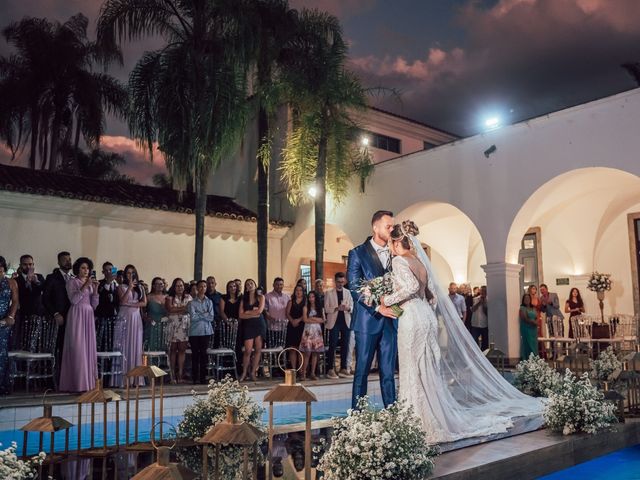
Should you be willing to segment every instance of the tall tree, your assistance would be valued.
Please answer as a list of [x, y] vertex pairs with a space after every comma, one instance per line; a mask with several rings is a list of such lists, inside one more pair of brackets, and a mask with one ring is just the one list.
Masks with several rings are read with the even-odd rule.
[[126, 90], [116, 79], [102, 72], [93, 71], [96, 66], [108, 66], [110, 62], [122, 58], [118, 48], [98, 50], [95, 43], [87, 39], [88, 19], [79, 13], [62, 24], [38, 18], [25, 18], [4, 28], [2, 34], [15, 49], [15, 53], [7, 57], [0, 57], [0, 137], [9, 147], [14, 155], [30, 142], [29, 167], [36, 168], [39, 157], [41, 168], [57, 169], [62, 160], [61, 145], [71, 143], [72, 138], [77, 152], [81, 136], [89, 146], [96, 148], [104, 131], [106, 114], [124, 115], [127, 99]]
[[327, 191], [339, 202], [346, 195], [350, 177], [360, 174], [362, 183], [371, 172], [371, 164], [368, 150], [359, 145], [357, 140], [360, 130], [358, 123], [358, 112], [367, 108], [366, 91], [355, 76], [345, 68], [347, 49], [338, 20], [331, 15], [314, 10], [302, 10], [296, 40], [297, 52], [292, 50], [286, 61], [288, 66], [284, 71], [290, 90], [291, 103], [293, 110], [293, 124], [283, 153], [282, 178], [287, 188], [290, 201], [295, 204], [305, 201], [312, 187], [315, 218], [315, 250], [316, 278], [324, 278], [324, 250]]
[[224, 157], [231, 154], [239, 142], [245, 126], [247, 107], [247, 84], [251, 56], [254, 46], [250, 23], [245, 22], [246, 0], [107, 0], [102, 7], [98, 23], [98, 43], [107, 50], [112, 50], [118, 42], [137, 40], [147, 36], [160, 35], [167, 41], [162, 49], [145, 53], [136, 65], [129, 78], [130, 109], [129, 126], [133, 136], [152, 154], [153, 144], [157, 141], [173, 180], [183, 185], [192, 178], [196, 193], [195, 228], [194, 279], [202, 278], [204, 223], [206, 213], [208, 180]]

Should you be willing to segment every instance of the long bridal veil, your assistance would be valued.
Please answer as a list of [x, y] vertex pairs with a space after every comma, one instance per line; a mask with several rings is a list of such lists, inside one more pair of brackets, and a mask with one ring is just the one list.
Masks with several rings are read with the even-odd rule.
[[510, 384], [491, 364], [480, 350], [461, 320], [447, 293], [438, 281], [430, 262], [417, 237], [411, 236], [416, 255], [427, 269], [429, 289], [436, 295], [436, 314], [439, 325], [439, 343], [441, 351], [440, 372], [443, 382], [448, 388], [455, 401], [451, 408], [459, 408], [466, 411], [477, 411], [478, 416], [489, 415], [507, 417], [531, 416], [541, 414], [543, 407], [541, 400], [523, 394]]

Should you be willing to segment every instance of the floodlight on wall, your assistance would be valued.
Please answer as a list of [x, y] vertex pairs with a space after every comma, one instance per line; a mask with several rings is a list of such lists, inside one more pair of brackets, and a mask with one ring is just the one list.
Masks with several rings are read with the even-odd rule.
[[485, 157], [488, 158], [489, 158], [489, 156], [495, 152], [496, 152], [497, 148], [495, 144], [493, 145], [492, 145], [487, 149], [483, 152]]

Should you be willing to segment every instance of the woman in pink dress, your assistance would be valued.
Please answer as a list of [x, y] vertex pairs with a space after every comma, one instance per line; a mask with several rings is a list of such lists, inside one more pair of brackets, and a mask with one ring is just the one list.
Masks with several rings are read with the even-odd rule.
[[[143, 340], [143, 323], [140, 308], [147, 306], [147, 301], [144, 289], [139, 285], [137, 270], [133, 265], [127, 265], [124, 270], [124, 278], [123, 285], [118, 286], [118, 292], [120, 305], [118, 322], [122, 322], [120, 330], [122, 337], [118, 343], [120, 344], [124, 358], [124, 371], [125, 373], [137, 366], [142, 364]], [[138, 377], [138, 385], [144, 384], [142, 377]], [[124, 382], [120, 382], [121, 386]]]
[[66, 323], [59, 389], [65, 392], [84, 392], [94, 388], [97, 376], [97, 361], [94, 311], [98, 304], [98, 282], [90, 273], [93, 269], [93, 262], [84, 256], [76, 260], [72, 268], [75, 278], [70, 278], [65, 286], [71, 305], [66, 318]]

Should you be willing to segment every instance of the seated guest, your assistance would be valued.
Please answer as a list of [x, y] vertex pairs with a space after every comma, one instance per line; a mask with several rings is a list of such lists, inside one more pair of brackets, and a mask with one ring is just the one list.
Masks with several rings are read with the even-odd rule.
[[213, 333], [214, 309], [213, 302], [206, 296], [207, 282], [201, 279], [197, 284], [197, 294], [188, 305], [188, 313], [190, 318], [189, 335], [189, 342], [192, 353], [192, 378], [193, 384], [206, 384], [207, 362], [208, 364], [207, 350], [210, 338]]
[[98, 288], [99, 302], [95, 312], [96, 320], [97, 342], [97, 347], [98, 351], [113, 351], [113, 335], [111, 331], [115, 325], [118, 313], [119, 303], [117, 290], [118, 286], [115, 278], [113, 265], [109, 262], [105, 262], [102, 267], [103, 279], [99, 281]]
[[569, 321], [569, 338], [575, 338], [572, 326], [571, 319], [576, 316], [582, 315], [585, 311], [584, 303], [581, 297], [579, 289], [575, 287], [571, 289], [569, 297], [565, 303], [565, 313], [569, 313], [570, 316]]
[[250, 379], [255, 381], [260, 361], [264, 338], [266, 337], [266, 326], [263, 314], [265, 303], [265, 299], [263, 295], [259, 295], [256, 290], [256, 283], [251, 279], [246, 280], [239, 312], [240, 323], [242, 323], [242, 334], [244, 350], [243, 353], [243, 370], [239, 380], [243, 381], [246, 377], [251, 363]]
[[[287, 317], [288, 321], [287, 328], [285, 345], [287, 348], [292, 347], [297, 349], [299, 348], [304, 330], [303, 316], [306, 303], [306, 296], [303, 285], [300, 284], [295, 287], [292, 297], [287, 305]], [[288, 354], [291, 367], [296, 370], [298, 366], [299, 356], [295, 351], [291, 350]]]
[[64, 339], [65, 347], [63, 351], [59, 387], [62, 392], [83, 392], [93, 389], [98, 376], [97, 367], [95, 324], [94, 310], [98, 304], [98, 282], [91, 274], [93, 267], [92, 261], [85, 257], [79, 257], [73, 265], [73, 273], [76, 278], [70, 278], [66, 285], [66, 287], [71, 305], [67, 314], [67, 326]]
[[307, 304], [303, 309], [303, 314], [304, 330], [299, 348], [304, 357], [304, 365], [302, 373], [302, 380], [306, 380], [307, 365], [310, 365], [309, 376], [311, 380], [317, 380], [316, 372], [318, 359], [318, 354], [324, 352], [324, 345], [321, 325], [324, 325], [325, 321], [324, 310], [322, 306], [317, 303], [317, 295], [315, 290], [310, 292], [307, 297]]
[[0, 256], [0, 395], [5, 395], [10, 393], [9, 359], [8, 354], [11, 338], [13, 324], [14, 325], [19, 302], [18, 299], [18, 288], [16, 280], [11, 278], [7, 274], [7, 263], [4, 257]]
[[165, 301], [165, 308], [169, 316], [167, 335], [167, 339], [170, 345], [170, 361], [171, 383], [184, 383], [184, 366], [190, 328], [190, 319], [187, 307], [192, 298], [186, 291], [185, 283], [180, 277], [173, 280]]
[[537, 314], [536, 310], [531, 304], [531, 297], [528, 293], [523, 295], [519, 312], [521, 340], [521, 360], [527, 360], [531, 353], [537, 354], [538, 350], [537, 343]]
[[163, 329], [167, 326], [163, 323], [163, 319], [167, 320], [166, 316], [167, 314], [165, 307], [166, 298], [164, 281], [159, 277], [154, 277], [151, 283], [151, 290], [147, 298], [148, 300], [145, 317], [144, 330], [144, 344], [146, 351], [164, 351], [166, 347], [163, 336]]
[[[326, 316], [326, 323], [325, 328], [330, 329], [329, 338], [329, 347], [327, 355], [327, 378], [337, 379], [340, 376], [347, 377], [351, 377], [349, 361], [349, 355], [351, 351], [351, 332], [350, 328], [351, 318], [351, 313], [353, 309], [353, 300], [350, 292], [344, 287], [346, 283], [346, 276], [344, 272], [339, 272], [334, 275], [335, 283], [335, 289], [328, 290], [325, 295], [324, 303]], [[338, 374], [336, 374], [335, 367], [335, 355], [338, 344], [340, 341], [340, 368]]]
[[28, 254], [20, 256], [20, 273], [16, 278], [16, 282], [18, 286], [19, 302], [19, 321], [17, 325], [17, 334], [18, 338], [17, 349], [21, 350], [34, 351], [37, 339], [27, 337], [28, 325], [32, 324], [43, 323], [45, 320], [45, 310], [42, 298], [45, 284], [45, 280], [43, 276], [35, 272], [35, 263], [33, 257]]
[[290, 299], [289, 295], [283, 292], [284, 284], [284, 280], [278, 276], [273, 282], [273, 290], [265, 295], [265, 316], [267, 320], [269, 330], [280, 331], [286, 327], [287, 316], [286, 315], [287, 305]]

